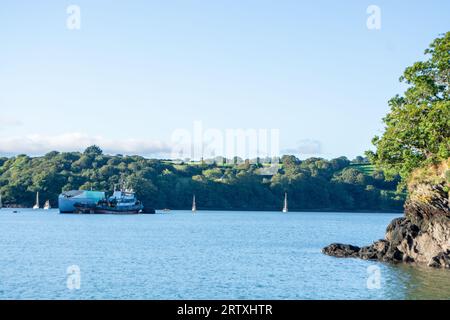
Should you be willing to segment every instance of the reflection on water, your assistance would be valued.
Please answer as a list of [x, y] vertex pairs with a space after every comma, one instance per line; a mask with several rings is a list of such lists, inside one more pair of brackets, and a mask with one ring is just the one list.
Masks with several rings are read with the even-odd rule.
[[394, 273], [397, 273], [398, 279], [402, 286], [402, 290], [404, 293], [404, 299], [450, 299], [450, 270], [440, 269], [436, 269], [425, 266], [409, 265], [399, 265], [392, 267]]

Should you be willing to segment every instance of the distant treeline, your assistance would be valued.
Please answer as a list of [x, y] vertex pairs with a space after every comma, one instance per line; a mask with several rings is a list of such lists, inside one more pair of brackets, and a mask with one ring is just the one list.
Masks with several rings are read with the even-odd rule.
[[361, 157], [351, 161], [344, 157], [328, 160], [317, 158], [312, 158], [302, 161], [293, 156], [283, 156], [278, 164], [272, 166], [252, 161], [240, 161], [236, 158], [232, 163], [178, 162], [145, 158], [138, 156], [106, 155], [95, 145], [82, 152], [71, 152], [65, 153], [51, 152], [41, 157], [31, 157], [24, 155], [8, 158], [0, 158], [0, 190], [4, 205], [29, 207], [34, 204], [36, 191], [40, 192], [41, 201], [50, 200], [53, 207], [57, 206], [57, 197], [63, 191], [80, 189], [105, 191], [111, 193], [114, 187], [123, 180], [134, 190], [147, 207], [157, 208], [184, 209], [190, 208], [193, 194], [196, 195], [198, 209], [251, 210], [281, 210], [284, 194], [288, 192], [289, 210], [384, 211], [402, 210], [404, 196], [396, 193], [398, 179], [387, 181], [382, 172], [376, 170]]

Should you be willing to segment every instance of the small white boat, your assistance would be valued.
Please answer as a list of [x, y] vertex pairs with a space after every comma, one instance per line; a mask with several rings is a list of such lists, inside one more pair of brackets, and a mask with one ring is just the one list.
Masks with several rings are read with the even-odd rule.
[[34, 206], [33, 205], [33, 210], [35, 210], [40, 209], [39, 202], [39, 192], [37, 192], [36, 197], [36, 202]]
[[193, 195], [192, 211], [194, 214], [197, 210], [196, 205], [196, 202], [195, 195]]
[[43, 209], [46, 210], [52, 209], [51, 208], [51, 206], [49, 200], [47, 200], [44, 205]]
[[283, 213], [287, 213], [288, 211], [288, 207], [287, 196], [287, 192], [285, 192], [284, 205], [282, 211]]

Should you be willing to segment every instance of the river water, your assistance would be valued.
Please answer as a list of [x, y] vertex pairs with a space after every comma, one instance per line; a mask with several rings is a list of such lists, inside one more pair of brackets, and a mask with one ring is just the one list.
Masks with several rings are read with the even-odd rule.
[[398, 266], [356, 259], [341, 259], [322, 255], [321, 248], [333, 242], [338, 242], [365, 245], [383, 237], [386, 225], [399, 214], [362, 213], [302, 213], [199, 211], [195, 214], [189, 211], [174, 211], [165, 214], [147, 215], [60, 215], [57, 210], [39, 211], [20, 209], [15, 213], [9, 209], [0, 209], [0, 299], [432, 299], [450, 299], [450, 271], [406, 266]]

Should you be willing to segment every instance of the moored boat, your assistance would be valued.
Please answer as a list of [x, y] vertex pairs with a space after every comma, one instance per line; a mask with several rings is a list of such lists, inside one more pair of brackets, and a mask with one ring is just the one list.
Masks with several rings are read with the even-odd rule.
[[50, 202], [51, 201], [47, 200], [44, 205], [43, 209], [46, 210], [52, 209], [51, 208]]
[[34, 206], [33, 205], [33, 210], [37, 210], [40, 209], [39, 200], [39, 192], [37, 192], [36, 195], [36, 202]]
[[115, 191], [112, 196], [105, 200], [99, 202], [94, 209], [94, 213], [113, 214], [136, 214], [141, 212], [144, 208], [141, 202], [137, 198], [135, 194], [132, 190], [122, 190], [120, 191]]
[[105, 192], [96, 191], [76, 190], [66, 191], [59, 195], [58, 202], [60, 213], [76, 213], [77, 211], [75, 205], [95, 206], [99, 201], [106, 199]]
[[194, 214], [197, 210], [196, 200], [195, 195], [193, 195], [192, 210], [192, 211]]
[[288, 211], [288, 203], [287, 196], [287, 192], [285, 192], [284, 205], [282, 211], [283, 213], [287, 213]]

